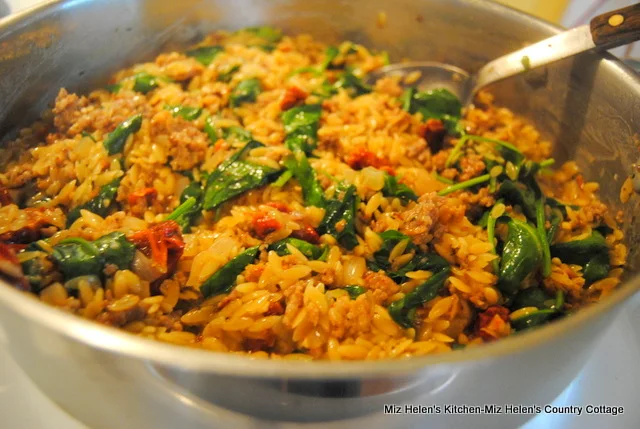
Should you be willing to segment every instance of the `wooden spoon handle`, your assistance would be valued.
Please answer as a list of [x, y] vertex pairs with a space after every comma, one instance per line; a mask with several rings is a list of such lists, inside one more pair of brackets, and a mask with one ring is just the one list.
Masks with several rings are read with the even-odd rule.
[[604, 49], [608, 49], [630, 43], [640, 39], [640, 2], [636, 4], [600, 15], [593, 18], [590, 23], [590, 28], [594, 44], [599, 48]]

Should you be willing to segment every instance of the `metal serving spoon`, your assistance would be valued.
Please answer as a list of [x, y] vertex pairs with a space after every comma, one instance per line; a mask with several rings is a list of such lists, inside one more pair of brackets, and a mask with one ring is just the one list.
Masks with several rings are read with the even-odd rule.
[[[509, 54], [500, 57], [486, 64], [475, 74], [471, 74], [460, 68], [449, 64], [434, 62], [411, 62], [388, 65], [369, 74], [368, 81], [373, 82], [382, 77], [389, 76], [399, 76], [404, 85], [417, 87], [422, 90], [445, 88], [455, 94], [465, 105], [470, 103], [479, 90], [490, 84], [521, 73], [591, 50], [604, 50], [627, 44], [640, 39], [640, 3], [594, 17], [589, 24], [573, 28]], [[420, 74], [418, 79], [409, 79], [409, 75], [415, 77]]]

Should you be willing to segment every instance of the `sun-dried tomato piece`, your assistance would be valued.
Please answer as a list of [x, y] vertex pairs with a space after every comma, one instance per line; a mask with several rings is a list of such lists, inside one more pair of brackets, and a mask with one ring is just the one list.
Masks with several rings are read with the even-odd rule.
[[264, 339], [246, 338], [243, 343], [245, 349], [250, 352], [254, 352], [263, 351], [268, 352], [275, 344], [276, 339], [274, 335], [270, 334]]
[[0, 235], [0, 241], [9, 244], [28, 244], [41, 238], [42, 238], [42, 229], [52, 226], [52, 223], [50, 215], [46, 209], [36, 208], [27, 208], [23, 211], [26, 215], [27, 220], [25, 226], [13, 231], [8, 231]]
[[266, 205], [276, 209], [281, 212], [286, 213], [290, 213], [290, 209], [288, 205], [284, 203], [280, 202], [267, 202]]
[[437, 119], [430, 118], [424, 123], [420, 125], [418, 132], [427, 142], [432, 152], [435, 153], [441, 150], [444, 138], [446, 134], [446, 129], [442, 121]]
[[0, 205], [5, 206], [13, 203], [13, 200], [9, 192], [9, 190], [5, 187], [0, 186]]
[[317, 244], [320, 240], [320, 237], [317, 231], [312, 227], [308, 225], [304, 225], [301, 229], [293, 231], [291, 235], [292, 237], [300, 239], [308, 242], [313, 244]]
[[302, 89], [296, 86], [290, 86], [286, 88], [286, 89], [280, 102], [280, 107], [282, 111], [287, 110], [299, 103], [307, 98], [308, 93]]
[[253, 218], [252, 224], [252, 228], [256, 235], [261, 238], [264, 238], [271, 233], [276, 231], [281, 228], [280, 222], [269, 215], [268, 214], [260, 213]]
[[11, 246], [0, 242], [0, 276], [4, 277], [19, 288], [26, 291], [30, 291], [30, 285], [25, 277], [20, 263], [14, 251]]
[[158, 193], [156, 189], [152, 187], [147, 187], [149, 188], [145, 188], [132, 192], [128, 197], [128, 201], [130, 205], [136, 205], [139, 201], [144, 200], [147, 206], [153, 203], [157, 197]]
[[490, 341], [501, 337], [505, 327], [509, 320], [509, 309], [503, 306], [491, 306], [484, 311], [478, 314], [476, 325], [475, 327], [476, 335], [481, 337], [485, 340]]
[[166, 274], [162, 279], [166, 278], [174, 272], [177, 266], [178, 261], [183, 254], [184, 244], [180, 226], [174, 221], [171, 220], [162, 222], [144, 230], [135, 233], [127, 238], [134, 243], [139, 250], [153, 261], [160, 270]]
[[284, 314], [285, 309], [283, 305], [280, 301], [275, 301], [277, 302], [271, 302], [269, 305], [268, 310], [265, 314], [265, 316], [276, 315], [280, 315]]
[[366, 167], [372, 167], [386, 171], [390, 174], [395, 175], [395, 173], [388, 160], [380, 157], [368, 150], [361, 147], [356, 149], [346, 156], [345, 161], [350, 167], [356, 170], [360, 170]]

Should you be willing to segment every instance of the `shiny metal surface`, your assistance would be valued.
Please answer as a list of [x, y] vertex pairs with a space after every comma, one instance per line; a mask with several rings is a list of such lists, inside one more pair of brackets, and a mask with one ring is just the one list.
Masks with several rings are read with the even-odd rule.
[[[443, 63], [424, 61], [419, 62], [412, 62], [391, 64], [369, 73], [367, 77], [367, 82], [373, 84], [377, 80], [386, 76], [396, 77], [400, 78], [399, 82], [402, 87], [417, 87], [419, 90], [424, 91], [443, 88], [448, 90], [464, 101], [469, 99], [471, 95], [472, 83], [471, 76], [464, 70], [458, 67]], [[420, 72], [418, 80], [411, 79], [411, 83], [407, 84], [403, 79], [415, 72]]]
[[484, 66], [477, 72], [471, 94], [475, 93], [486, 86], [518, 74], [523, 73], [590, 50], [595, 48], [589, 25], [583, 25], [560, 33], [519, 50], [508, 54], [491, 61]]
[[[489, 345], [448, 354], [397, 362], [292, 362], [251, 360], [244, 357], [187, 349], [142, 339], [65, 314], [1, 283], [0, 288], [0, 321], [7, 333], [10, 354], [46, 394], [64, 409], [93, 428], [134, 427], [212, 427], [221, 421], [242, 423], [249, 426], [296, 427], [275, 421], [315, 421], [310, 427], [398, 427], [393, 416], [371, 417], [385, 403], [547, 403], [560, 393], [584, 365], [598, 337], [609, 324], [619, 305], [640, 287], [637, 276], [640, 226], [632, 221], [639, 212], [637, 197], [624, 206], [619, 203], [619, 188], [636, 160], [636, 134], [640, 126], [640, 81], [635, 74], [612, 58], [588, 53], [491, 86], [499, 102], [528, 117], [556, 147], [556, 159], [575, 158], [589, 179], [601, 181], [603, 200], [621, 211], [631, 250], [628, 281], [609, 299], [550, 326]], [[54, 2], [0, 23], [0, 136], [34, 119], [62, 85], [72, 91], [83, 91], [105, 82], [109, 74], [128, 63], [149, 59], [159, 51], [186, 46], [208, 30], [270, 23], [292, 33], [304, 31], [330, 43], [345, 38], [390, 52], [392, 60], [407, 58], [443, 62], [474, 72], [487, 61], [558, 32], [554, 27], [495, 4], [469, 0], [380, 0], [374, 9], [366, 0], [323, 1], [263, 0], [200, 0], [170, 1], [78, 0]], [[477, 417], [477, 428], [515, 427], [531, 416], [513, 415]], [[414, 416], [406, 424], [439, 424], [438, 417]], [[381, 30], [375, 23], [379, 10], [387, 11], [387, 26]], [[462, 422], [453, 416], [445, 422], [453, 428]]]
[[384, 76], [397, 76], [403, 78], [414, 72], [420, 72], [420, 78], [408, 86], [416, 86], [421, 90], [429, 90], [437, 88], [446, 88], [463, 101], [463, 105], [471, 103], [476, 93], [487, 86], [500, 81], [590, 50], [596, 47], [592, 38], [589, 25], [584, 25], [560, 33], [495, 59], [482, 66], [475, 74], [470, 74], [459, 68], [445, 63], [427, 62], [429, 61], [392, 64], [384, 67], [372, 73], [368, 79], [372, 82]]

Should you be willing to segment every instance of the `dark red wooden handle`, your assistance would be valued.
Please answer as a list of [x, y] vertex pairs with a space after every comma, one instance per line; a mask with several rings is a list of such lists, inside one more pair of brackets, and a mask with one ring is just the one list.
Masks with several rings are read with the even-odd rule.
[[640, 39], [640, 2], [636, 4], [600, 15], [593, 18], [590, 23], [590, 28], [594, 43], [598, 48], [607, 49], [627, 44]]

